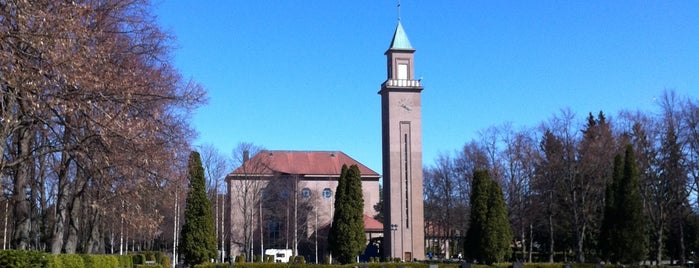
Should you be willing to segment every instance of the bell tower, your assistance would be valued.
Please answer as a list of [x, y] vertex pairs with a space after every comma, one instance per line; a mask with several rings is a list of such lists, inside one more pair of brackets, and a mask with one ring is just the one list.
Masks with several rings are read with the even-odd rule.
[[421, 115], [421, 81], [414, 79], [414, 51], [399, 19], [394, 35], [389, 48], [385, 53], [387, 60], [387, 80], [382, 83], [379, 93], [381, 95], [382, 127], [383, 194], [384, 202], [384, 228], [383, 253], [384, 257], [399, 258], [408, 261], [414, 259], [424, 259], [424, 225]]

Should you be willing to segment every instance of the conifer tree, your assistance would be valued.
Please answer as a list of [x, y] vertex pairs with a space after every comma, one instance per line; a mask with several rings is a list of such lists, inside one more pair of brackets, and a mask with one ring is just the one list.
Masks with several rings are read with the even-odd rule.
[[637, 168], [635, 154], [631, 145], [627, 145], [623, 162], [620, 155], [615, 156], [612, 182], [607, 186], [604, 215], [600, 235], [600, 246], [603, 256], [613, 263], [636, 264], [646, 257], [647, 249], [647, 242], [644, 229], [645, 225], [643, 216], [639, 174]]
[[623, 175], [623, 161], [621, 155], [616, 155], [613, 166], [613, 175], [611, 181], [607, 186], [605, 192], [605, 205], [603, 213], [603, 217], [600, 229], [599, 245], [602, 257], [607, 261], [615, 262], [617, 257], [614, 251], [614, 242], [616, 234], [615, 231], [617, 227], [616, 206], [615, 198], [618, 186]]
[[466, 235], [464, 247], [467, 259], [472, 260], [476, 260], [483, 263], [490, 264], [503, 261], [510, 252], [510, 243], [513, 237], [512, 231], [509, 223], [506, 206], [501, 187], [495, 182], [491, 180], [487, 172], [483, 170], [476, 170], [472, 182], [471, 209], [470, 225]]
[[619, 185], [615, 199], [619, 231], [616, 241], [615, 247], [619, 249], [624, 249], [618, 252], [620, 262], [626, 264], [636, 264], [646, 258], [647, 248], [647, 242], [645, 232], [645, 226], [642, 201], [640, 191], [640, 184], [639, 173], [637, 169], [636, 158], [632, 145], [627, 145], [624, 160], [623, 175]]
[[184, 261], [186, 265], [191, 266], [206, 262], [216, 257], [216, 239], [212, 212], [210, 202], [206, 195], [204, 171], [199, 153], [193, 150], [189, 156], [188, 173], [190, 181], [189, 192], [186, 200], [185, 217], [185, 222], [182, 228], [179, 244], [179, 252], [184, 255]]
[[486, 230], [483, 259], [485, 263], [490, 264], [504, 261], [506, 257], [511, 254], [510, 242], [512, 241], [513, 237], [508, 215], [506, 202], [505, 202], [502, 189], [499, 184], [494, 181], [490, 180], [489, 184], [488, 203], [489, 203]]
[[332, 224], [328, 238], [330, 250], [337, 261], [344, 264], [354, 262], [365, 246], [365, 238], [363, 220], [363, 210], [364, 204], [361, 185], [361, 175], [358, 167], [354, 164], [349, 168], [345, 165], [343, 165], [336, 192], [335, 207]]
[[487, 203], [488, 181], [489, 179], [486, 171], [479, 170], [474, 172], [471, 189], [472, 191], [470, 198], [471, 209], [470, 214], [470, 221], [468, 230], [466, 234], [464, 247], [466, 260], [479, 260], [482, 255], [481, 241], [483, 240], [484, 232], [484, 225], [487, 219], [488, 204]]

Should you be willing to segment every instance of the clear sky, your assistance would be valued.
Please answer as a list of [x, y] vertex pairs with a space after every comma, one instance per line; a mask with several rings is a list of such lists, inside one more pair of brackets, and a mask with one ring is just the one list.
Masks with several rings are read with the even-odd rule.
[[[699, 1], [509, 1], [403, 0], [400, 9], [401, 21], [414, 49], [416, 78], [423, 78], [423, 164], [432, 166], [438, 153], [456, 151], [486, 128], [509, 122], [516, 128], [535, 126], [568, 107], [582, 119], [587, 113], [603, 111], [612, 117], [622, 109], [656, 111], [654, 100], [665, 89], [675, 90], [679, 95], [699, 97]], [[187, 78], [192, 78], [208, 89], [209, 103], [193, 114], [193, 124], [199, 134], [196, 144], [210, 143], [228, 156], [239, 142], [249, 142], [274, 150], [340, 150], [381, 174], [380, 84], [386, 80], [386, 60], [384, 55], [397, 24], [397, 1], [384, 0], [232, 1], [201, 1], [163, 0], [155, 4], [154, 11], [161, 26], [177, 37], [177, 48], [173, 54], [175, 66]]]

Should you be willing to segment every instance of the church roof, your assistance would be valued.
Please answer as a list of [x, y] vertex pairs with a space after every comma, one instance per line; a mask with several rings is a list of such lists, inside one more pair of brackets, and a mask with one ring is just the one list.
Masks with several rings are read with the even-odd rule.
[[383, 232], [383, 224], [375, 219], [365, 214], [364, 213], [363, 218], [363, 219], [365, 231], [366, 232], [378, 233]]
[[400, 20], [399, 20], [391, 42], [389, 50], [390, 49], [404, 49], [411, 50], [413, 49], [408, 38], [406, 33], [401, 24]]
[[372, 178], [379, 179], [380, 175], [366, 166], [340, 151], [288, 151], [266, 150], [258, 153], [235, 170], [228, 175], [234, 177], [255, 175], [260, 176], [271, 176], [277, 174], [285, 174], [300, 175], [308, 177], [339, 177], [344, 163], [349, 167], [354, 164], [358, 166], [361, 176], [365, 179]]

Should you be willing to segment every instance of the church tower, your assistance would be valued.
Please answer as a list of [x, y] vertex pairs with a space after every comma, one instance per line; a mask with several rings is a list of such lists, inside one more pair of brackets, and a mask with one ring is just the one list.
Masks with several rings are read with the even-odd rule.
[[385, 53], [387, 60], [387, 79], [381, 86], [379, 93], [381, 97], [382, 119], [383, 196], [384, 200], [384, 229], [383, 252], [384, 257], [399, 258], [408, 261], [414, 259], [424, 259], [424, 227], [422, 149], [421, 114], [421, 102], [420, 95], [422, 90], [421, 81], [414, 79], [414, 55], [415, 49], [413, 49], [399, 20], [389, 48]]

